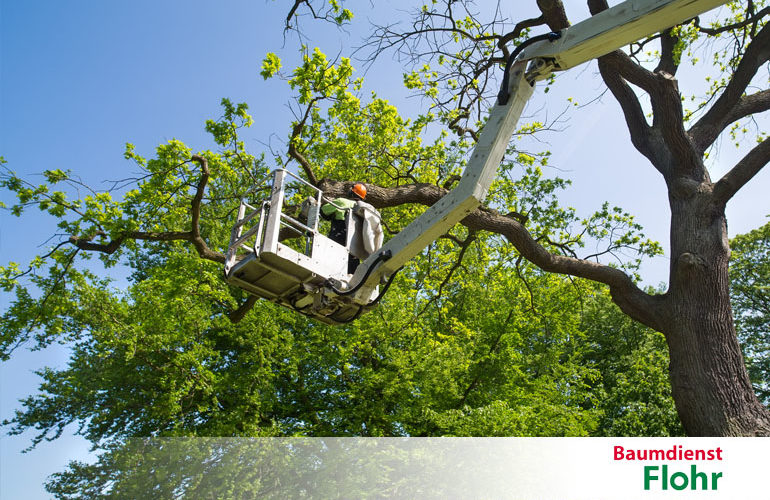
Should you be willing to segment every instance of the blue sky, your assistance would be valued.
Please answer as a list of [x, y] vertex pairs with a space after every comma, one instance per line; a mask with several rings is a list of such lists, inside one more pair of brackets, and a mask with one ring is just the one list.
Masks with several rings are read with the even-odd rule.
[[[215, 147], [204, 132], [204, 120], [221, 116], [220, 98], [249, 103], [256, 124], [245, 137], [251, 151], [266, 151], [265, 142], [282, 151], [292, 117], [287, 106], [292, 94], [284, 82], [276, 79], [265, 82], [259, 75], [260, 62], [267, 51], [279, 53], [287, 70], [299, 61], [296, 36], [283, 37], [286, 3], [260, 0], [99, 2], [82, 0], [26, 2], [3, 0], [0, 4], [0, 152], [12, 169], [31, 178], [46, 169], [71, 169], [92, 185], [125, 177], [134, 170], [122, 157], [125, 142], [133, 142], [140, 154], [150, 157], [155, 146], [174, 137], [199, 150]], [[650, 235], [666, 246], [668, 207], [662, 181], [641, 156], [632, 149], [617, 106], [608, 94], [600, 102], [568, 112], [563, 132], [545, 135], [543, 147], [553, 150], [553, 168], [548, 173], [573, 179], [573, 185], [561, 200], [587, 215], [607, 200], [634, 213]], [[87, 456], [88, 444], [70, 435], [21, 455], [32, 434], [0, 438], [0, 498], [47, 498], [41, 484], [47, 475], [61, 469], [69, 459]], [[19, 398], [35, 392], [38, 381], [32, 371], [46, 365], [62, 366], [67, 360], [66, 346], [55, 346], [42, 352], [19, 352], [17, 357], [0, 366], [0, 418], [10, 418]], [[49, 220], [36, 216], [21, 221], [4, 212], [0, 213], [0, 261], [24, 262], [40, 250], [54, 228]], [[529, 111], [538, 117], [555, 116], [568, 107], [567, 96], [586, 103], [604, 90], [592, 64], [561, 76], [545, 101], [541, 96]], [[731, 236], [764, 224], [770, 211], [770, 200], [763, 192], [769, 178], [767, 171], [754, 180], [745, 193], [727, 207]], [[315, 24], [305, 24], [311, 47], [317, 45], [332, 57], [347, 52], [366, 30], [366, 17], [395, 16], [391, 11], [375, 11], [365, 2], [365, 12], [354, 11], [358, 22], [347, 33]], [[402, 67], [386, 56], [366, 74], [368, 88], [393, 101], [408, 115], [415, 115], [425, 103], [407, 98], [400, 84]], [[659, 258], [645, 266], [645, 282], [655, 285], [666, 279], [667, 259]], [[724, 144], [719, 160], [726, 164], [734, 162], [739, 153]], [[682, 89], [699, 84], [698, 71], [682, 75]], [[569, 13], [574, 21], [588, 15], [582, 4]], [[1, 297], [3, 309], [9, 297]]]
[[[150, 156], [155, 146], [175, 137], [201, 150], [213, 147], [204, 130], [204, 120], [221, 116], [220, 99], [226, 96], [236, 102], [249, 101], [258, 120], [250, 137], [250, 148], [259, 149], [258, 139], [274, 132], [284, 137], [289, 118], [275, 119], [285, 115], [289, 93], [281, 81], [263, 82], [257, 71], [266, 51], [281, 52], [284, 44], [280, 20], [283, 8], [261, 1], [193, 2], [169, 1], [99, 2], [74, 0], [66, 2], [3, 2], [0, 12], [2, 59], [0, 78], [0, 151], [14, 171], [31, 176], [51, 168], [71, 169], [88, 182], [103, 187], [102, 181], [126, 177], [134, 167], [121, 156], [126, 142], [136, 143], [139, 153]], [[0, 498], [48, 498], [42, 485], [47, 475], [62, 469], [68, 460], [88, 456], [88, 442], [69, 434], [77, 429], [71, 425], [64, 437], [22, 455], [19, 451], [29, 446], [32, 433], [0, 439]], [[63, 366], [67, 359], [67, 349], [61, 345], [39, 352], [18, 351], [18, 357], [0, 366], [0, 418], [10, 418], [19, 398], [35, 392], [39, 379], [31, 372], [44, 366]], [[25, 261], [36, 252], [54, 230], [48, 219], [37, 216], [21, 221], [4, 212], [0, 216], [0, 261]], [[295, 45], [287, 43], [287, 57], [296, 57]], [[9, 297], [2, 297], [3, 310]]]

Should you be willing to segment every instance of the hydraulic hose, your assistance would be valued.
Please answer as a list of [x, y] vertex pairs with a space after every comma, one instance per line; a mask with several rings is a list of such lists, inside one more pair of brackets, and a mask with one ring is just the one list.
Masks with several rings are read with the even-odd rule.
[[510, 96], [508, 88], [509, 86], [509, 72], [516, 59], [523, 49], [537, 42], [547, 40], [553, 42], [561, 37], [561, 32], [551, 32], [549, 33], [535, 36], [524, 41], [515, 47], [513, 51], [510, 55], [506, 63], [504, 76], [498, 96], [498, 105], [506, 105]]
[[380, 301], [387, 291], [394, 280], [397, 274], [403, 267], [402, 267], [393, 272], [383, 287], [383, 288], [375, 299], [365, 306], [366, 308], [370, 308], [375, 306]]
[[387, 250], [380, 253], [372, 264], [367, 269], [363, 277], [356, 286], [348, 290], [340, 290], [333, 286], [328, 279], [326, 285], [336, 294], [340, 296], [348, 296], [353, 294], [359, 290], [364, 284], [370, 275], [380, 262], [388, 261], [392, 256], [391, 250]]
[[376, 298], [372, 301], [364, 306], [360, 306], [357, 312], [350, 318], [345, 320], [341, 320], [332, 315], [329, 316], [331, 319], [341, 324], [345, 324], [350, 323], [358, 319], [365, 310], [371, 309], [378, 304], [385, 294], [394, 280], [397, 274], [403, 267], [402, 267], [393, 272], [393, 273], [383, 287]]

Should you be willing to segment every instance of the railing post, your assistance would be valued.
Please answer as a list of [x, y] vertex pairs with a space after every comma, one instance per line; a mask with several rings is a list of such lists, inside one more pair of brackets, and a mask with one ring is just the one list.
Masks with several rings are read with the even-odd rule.
[[225, 273], [228, 273], [229, 271], [235, 263], [238, 245], [236, 243], [240, 238], [242, 231], [242, 226], [241, 222], [245, 216], [246, 204], [243, 200], [240, 203], [236, 223], [232, 228], [230, 243], [228, 247], [228, 252], [225, 265]]
[[279, 236], [281, 216], [284, 199], [284, 186], [286, 175], [286, 170], [279, 169], [274, 172], [273, 184], [268, 215], [264, 233], [264, 238], [262, 246], [262, 252], [267, 252], [276, 253]]

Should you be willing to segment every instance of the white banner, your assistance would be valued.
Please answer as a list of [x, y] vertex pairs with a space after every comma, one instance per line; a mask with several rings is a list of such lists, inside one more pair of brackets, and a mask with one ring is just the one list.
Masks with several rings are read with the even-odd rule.
[[133, 440], [111, 457], [111, 466], [120, 471], [113, 485], [112, 495], [155, 495], [191, 498], [308, 498], [501, 499], [524, 500], [745, 499], [770, 498], [765, 482], [769, 474], [770, 439], [762, 438], [265, 438], [255, 439], [171, 438]]

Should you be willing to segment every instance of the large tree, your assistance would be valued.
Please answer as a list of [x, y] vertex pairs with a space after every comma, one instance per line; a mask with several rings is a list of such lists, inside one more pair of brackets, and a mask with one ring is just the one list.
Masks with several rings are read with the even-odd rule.
[[[584, 235], [607, 242], [603, 255], [629, 247], [653, 255], [657, 246], [642, 239], [628, 214], [606, 207], [582, 222], [549, 197], [560, 183], [539, 177], [536, 156], [511, 149], [487, 207], [475, 211], [404, 272], [407, 292], [394, 294], [375, 322], [338, 330], [314, 325], [227, 288], [218, 276], [234, 204], [267, 165], [246, 151], [238, 130], [250, 122], [245, 107], [225, 102], [224, 118], [207, 124], [220, 150], [194, 153], [176, 140], [158, 148], [156, 158], [147, 161], [129, 148], [125, 154], [145, 171], [118, 202], [102, 191], [74, 201], [51, 186], [78, 183], [77, 177], [59, 170], [47, 171], [48, 184], [34, 186], [7, 172], [2, 185], [18, 194], [17, 213], [34, 204], [58, 218], [65, 239], [26, 268], [6, 266], [1, 284], [17, 298], [3, 317], [3, 353], [7, 356], [32, 334], [44, 345], [63, 336], [77, 345], [69, 369], [45, 372], [44, 396], [30, 398], [15, 420], [16, 430], [37, 427], [41, 439], [77, 421], [94, 441], [135, 434], [264, 434], [287, 433], [390, 434], [481, 433], [580, 434], [597, 432], [595, 417], [607, 432], [676, 432], [661, 402], [660, 418], [630, 416], [624, 400], [594, 416], [590, 411], [600, 391], [579, 392], [593, 376], [581, 367], [595, 365], [619, 367], [606, 359], [641, 359], [660, 367], [656, 340], [640, 340], [642, 354], [597, 347], [593, 355], [541, 348], [559, 344], [562, 320], [532, 321], [535, 330], [522, 337], [512, 325], [519, 316], [546, 318], [537, 300], [549, 288], [571, 283], [527, 268], [526, 260], [546, 271], [607, 284], [613, 300], [627, 316], [664, 334], [669, 347], [672, 390], [680, 419], [690, 435], [746, 435], [770, 433], [770, 416], [753, 394], [737, 342], [730, 304], [725, 204], [770, 158], [769, 140], [763, 139], [722, 179], [711, 182], [703, 160], [710, 145], [737, 121], [770, 108], [770, 91], [752, 89], [770, 57], [765, 9], [752, 2], [734, 8], [721, 25], [695, 21], [640, 44], [661, 43], [657, 62], [649, 66], [620, 51], [599, 59], [603, 81], [621, 104], [634, 144], [667, 181], [672, 215], [670, 284], [666, 293], [649, 293], [636, 286], [634, 265], [612, 266], [576, 256]], [[395, 48], [403, 55], [429, 58], [404, 78], [407, 85], [433, 100], [433, 110], [410, 122], [380, 98], [362, 104], [348, 60], [331, 65], [319, 51], [308, 54], [289, 82], [298, 93], [298, 118], [291, 128], [287, 153], [277, 159], [297, 162], [307, 179], [332, 195], [343, 193], [353, 180], [366, 180], [371, 203], [384, 210], [389, 229], [395, 231], [425, 206], [437, 202], [452, 186], [481, 124], [485, 100], [494, 93], [494, 76], [513, 42], [526, 38], [534, 26], [562, 29], [569, 24], [560, 2], [537, 2], [543, 15], [514, 24], [496, 18], [485, 23], [461, 1], [418, 8], [413, 29], [382, 26], [370, 42], [375, 54]], [[673, 74], [694, 37], [731, 35], [717, 54], [723, 74], [697, 114], [686, 113]], [[499, 296], [527, 301], [530, 309], [469, 307], [483, 292], [463, 293], [464, 281], [459, 278], [474, 247], [491, 242], [495, 257], [482, 256], [474, 280], [500, 284]], [[132, 287], [124, 294], [115, 293], [94, 272], [75, 266], [77, 260], [95, 252], [108, 267], [119, 261], [130, 264]], [[420, 139], [435, 120], [458, 137], [452, 141], [446, 132], [432, 143]], [[639, 381], [614, 375], [605, 378], [614, 389], [631, 393]], [[313, 14], [344, 24], [350, 16], [334, 3], [330, 12]], [[501, 365], [503, 356], [531, 356], [524, 368]], [[525, 408], [542, 403], [536, 417], [519, 427]], [[278, 60], [268, 56], [262, 72], [267, 78], [277, 70]], [[638, 94], [648, 94], [651, 122]], [[298, 1], [292, 15], [313, 5]], [[412, 366], [415, 380], [398, 375]], [[515, 276], [523, 280], [515, 289], [507, 282]], [[535, 287], [531, 273], [546, 281]], [[590, 1], [593, 12], [607, 6]], [[28, 278], [39, 292], [21, 284]], [[547, 414], [548, 428], [537, 427]], [[514, 181], [513, 170], [527, 172]], [[584, 395], [580, 402], [563, 395]], [[448, 380], [447, 391], [435, 391]]]
[[[720, 12], [721, 18], [708, 22], [699, 18], [637, 43], [628, 51], [616, 51], [598, 59], [600, 75], [622, 110], [633, 145], [665, 181], [671, 214], [669, 252], [671, 264], [667, 292], [650, 294], [637, 287], [632, 277], [616, 268], [578, 257], [561, 246], [545, 244], [516, 214], [503, 215], [480, 209], [461, 222], [472, 230], [488, 230], [504, 235], [523, 257], [544, 270], [585, 278], [609, 285], [613, 301], [630, 317], [665, 334], [671, 359], [670, 376], [678, 413], [687, 432], [692, 435], [750, 435], [770, 433], [770, 414], [754, 395], [739, 348], [730, 301], [729, 249], [725, 205], [770, 161], [770, 139], [760, 130], [755, 145], [719, 179], [712, 180], [705, 160], [717, 140], [731, 133], [735, 137], [738, 124], [770, 109], [770, 94], [766, 72], [770, 58], [770, 7], [754, 1], [730, 4]], [[482, 102], [493, 90], [491, 74], [508, 55], [508, 43], [519, 39], [535, 26], [545, 25], [556, 32], [570, 25], [560, 0], [538, 0], [541, 15], [506, 27], [499, 9], [479, 15], [472, 2], [434, 2], [416, 12], [411, 25], [380, 25], [369, 42], [374, 57], [391, 49], [409, 61], [426, 63], [408, 74], [405, 82], [428, 96], [447, 127], [461, 136], [477, 136], [474, 128]], [[675, 75], [695, 44], [711, 45], [715, 74], [705, 78], [712, 83], [706, 97], [700, 100], [693, 110], [687, 110]], [[434, 185], [416, 183], [406, 187], [374, 189], [373, 204], [384, 207], [406, 203], [434, 204], [446, 191]], [[605, 0], [588, 0], [591, 15], [608, 8]], [[340, 193], [348, 184], [321, 182], [322, 187]], [[649, 48], [653, 42], [659, 45], [653, 52]], [[310, 165], [295, 155], [307, 169]]]

